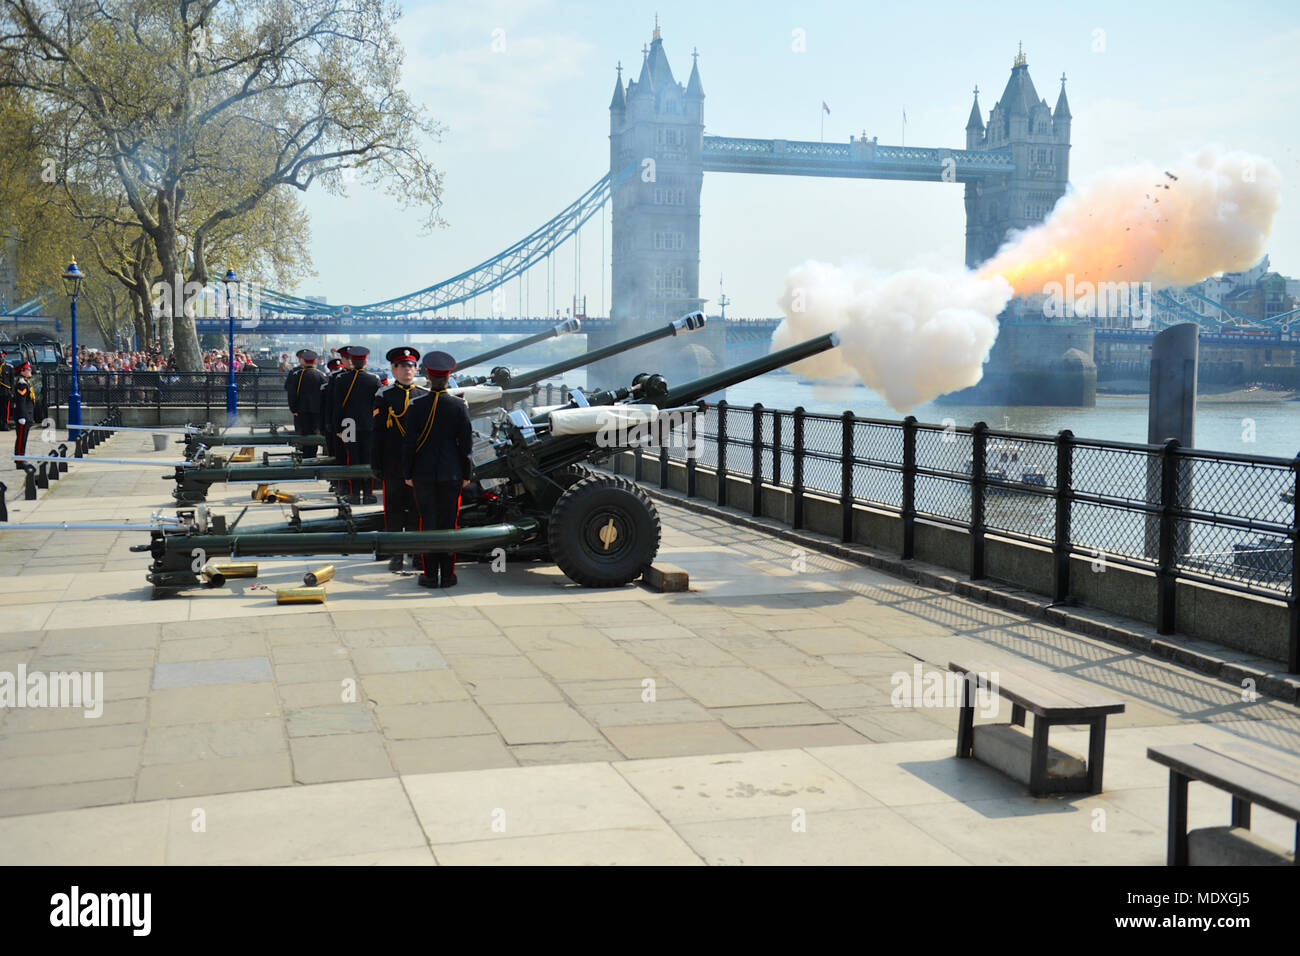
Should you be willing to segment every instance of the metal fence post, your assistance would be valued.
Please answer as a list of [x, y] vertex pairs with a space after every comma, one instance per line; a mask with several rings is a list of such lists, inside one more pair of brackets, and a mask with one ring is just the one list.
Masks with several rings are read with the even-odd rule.
[[762, 403], [756, 403], [752, 410], [751, 439], [752, 452], [751, 475], [751, 511], [753, 516], [758, 517], [762, 515], [762, 421], [763, 407]]
[[773, 427], [772, 448], [772, 461], [773, 465], [771, 479], [771, 485], [780, 488], [782, 481], [782, 413], [778, 410], [773, 410], [771, 414]]
[[695, 497], [696, 491], [696, 461], [697, 457], [695, 415], [688, 413], [686, 423], [686, 493], [689, 498]]
[[901, 511], [903, 544], [901, 557], [906, 560], [914, 558], [916, 451], [917, 419], [909, 415], [903, 421], [903, 449]]
[[668, 443], [671, 439], [671, 433], [670, 431], [665, 441], [664, 427], [661, 421], [659, 427], [659, 483], [661, 489], [668, 489], [668, 484], [669, 464], [668, 447]]
[[841, 440], [841, 542], [847, 542], [853, 539], [853, 479], [855, 452], [855, 442], [854, 413], [847, 409], [841, 416], [842, 429]]
[[971, 581], [985, 578], [985, 509], [987, 488], [986, 479], [987, 423], [978, 420], [972, 428], [972, 468], [970, 518], [970, 538], [971, 542], [970, 571]]
[[805, 411], [802, 406], [797, 406], [793, 413], [793, 437], [792, 486], [791, 490], [792, 504], [792, 515], [791, 526], [796, 530], [803, 528], [804, 458], [804, 441]]
[[1055, 529], [1053, 545], [1053, 604], [1065, 601], [1070, 593], [1071, 518], [1073, 497], [1072, 464], [1074, 444], [1072, 431], [1065, 429], [1058, 434], [1056, 442], [1057, 455], [1055, 509]]
[[1161, 480], [1159, 554], [1157, 572], [1157, 631], [1161, 634], [1174, 634], [1176, 615], [1176, 567], [1177, 559], [1176, 538], [1177, 524], [1175, 514], [1177, 500], [1178, 450], [1180, 443], [1175, 439], [1169, 439], [1164, 443], [1161, 455]]
[[724, 398], [717, 405], [719, 417], [717, 435], [717, 490], [716, 497], [718, 506], [726, 506], [727, 490], [726, 486], [727, 476], [727, 411], [728, 405]]
[[1300, 453], [1292, 462], [1291, 468], [1293, 477], [1292, 491], [1294, 496], [1291, 534], [1292, 540], [1291, 568], [1292, 568], [1290, 593], [1288, 602], [1289, 630], [1288, 673], [1300, 673], [1300, 493]]

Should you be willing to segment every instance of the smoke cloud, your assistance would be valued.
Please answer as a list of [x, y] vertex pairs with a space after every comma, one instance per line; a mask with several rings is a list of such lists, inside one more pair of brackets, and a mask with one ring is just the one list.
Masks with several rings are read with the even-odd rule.
[[1154, 288], [1189, 285], [1220, 272], [1246, 269], [1260, 260], [1280, 202], [1281, 176], [1268, 159], [1208, 146], [1167, 169], [1148, 164], [1105, 173], [1061, 199], [1044, 223], [1011, 236], [1001, 250], [975, 273], [961, 268], [946, 272], [917, 269], [887, 274], [856, 266], [839, 267], [811, 260], [789, 271], [780, 305], [786, 317], [774, 334], [772, 348], [778, 350], [834, 330], [840, 333], [842, 347], [792, 365], [792, 370], [809, 378], [839, 382], [859, 379], [903, 413], [942, 394], [977, 384], [998, 332], [997, 316], [1014, 295], [1046, 294], [1050, 282], [1150, 282]]
[[1264, 254], [1272, 223], [1280, 205], [1281, 177], [1273, 163], [1264, 158], [1211, 145], [1165, 169], [1148, 164], [1103, 173], [1084, 187], [1063, 197], [1045, 222], [1015, 235], [979, 272], [980, 276], [1002, 275], [1020, 295], [1043, 292], [1049, 282], [1063, 282], [1070, 273], [1076, 282], [1151, 282], [1155, 289], [1193, 284], [1219, 272], [1243, 270], [1256, 264]]
[[1011, 287], [1003, 278], [981, 279], [961, 268], [948, 273], [917, 269], [887, 275], [856, 267], [841, 268], [812, 260], [790, 271], [780, 305], [786, 316], [772, 337], [774, 351], [832, 331], [840, 331], [841, 347], [792, 365], [792, 370], [809, 378], [838, 379], [856, 377], [886, 399], [892, 407], [903, 413], [941, 394], [976, 384], [982, 376], [982, 363], [997, 336], [997, 316], [1014, 294]]

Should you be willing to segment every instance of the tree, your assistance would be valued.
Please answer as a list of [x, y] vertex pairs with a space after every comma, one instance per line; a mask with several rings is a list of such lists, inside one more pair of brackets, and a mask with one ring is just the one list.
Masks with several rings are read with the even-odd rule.
[[[148, 237], [163, 280], [179, 286], [209, 282], [209, 257], [238, 221], [284, 190], [306, 190], [318, 182], [329, 191], [340, 191], [348, 169], [360, 180], [384, 186], [402, 203], [427, 209], [426, 225], [438, 224], [442, 179], [424, 154], [425, 142], [441, 132], [398, 86], [403, 53], [394, 28], [399, 13], [381, 0], [261, 0], [248, 4], [217, 0], [0, 0], [0, 84], [31, 94], [35, 106], [64, 143], [68, 180], [111, 175], [123, 195], [130, 222]], [[202, 368], [190, 296], [181, 297], [186, 307], [173, 317], [176, 355], [182, 369]]]

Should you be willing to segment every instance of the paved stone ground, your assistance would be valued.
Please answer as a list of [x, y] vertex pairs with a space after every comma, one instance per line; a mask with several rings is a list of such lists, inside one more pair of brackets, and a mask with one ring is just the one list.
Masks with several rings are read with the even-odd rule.
[[[260, 578], [153, 602], [144, 578], [147, 556], [128, 551], [147, 534], [21, 531], [22, 522], [142, 520], [171, 504], [161, 468], [98, 466], [84, 461], [35, 502], [12, 501], [10, 530], [0, 531], [0, 672], [103, 671], [106, 705], [96, 720], [70, 708], [0, 710], [0, 863], [390, 863], [599, 862], [1163, 863], [1167, 773], [1144, 756], [1151, 743], [1241, 738], [1300, 753], [1300, 711], [1175, 665], [942, 592], [929, 590], [699, 514], [664, 505], [662, 557], [691, 571], [691, 593], [658, 595], [635, 585], [609, 592], [578, 589], [551, 565], [468, 566], [456, 590], [432, 593], [370, 559], [338, 559], [327, 605], [279, 607], [260, 585], [291, 586], [322, 560], [260, 560]], [[1114, 691], [1129, 703], [1108, 736], [1105, 794], [1031, 799], [1020, 785], [977, 763], [954, 759], [955, 708], [891, 705], [894, 674], [945, 670], [949, 658], [972, 651], [1026, 658]], [[150, 436], [121, 433], [91, 456], [174, 459], [177, 452], [153, 453]], [[1227, 823], [1227, 796], [1193, 786], [1192, 825]], [[248, 503], [251, 485], [214, 486], [213, 508], [232, 516]], [[1289, 847], [1295, 831], [1282, 819], [1257, 809], [1256, 829]], [[241, 528], [281, 521], [281, 507], [252, 504]], [[1053, 744], [1086, 753], [1083, 733], [1054, 730]]]

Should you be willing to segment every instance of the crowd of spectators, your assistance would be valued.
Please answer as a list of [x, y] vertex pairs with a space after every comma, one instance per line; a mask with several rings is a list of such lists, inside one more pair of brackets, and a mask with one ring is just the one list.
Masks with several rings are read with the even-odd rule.
[[[140, 371], [177, 371], [179, 367], [174, 354], [164, 355], [159, 343], [155, 342], [150, 348], [143, 350], [105, 350], [82, 347], [78, 351], [78, 366], [81, 371], [89, 372]], [[228, 351], [212, 349], [203, 353], [203, 370], [211, 372], [227, 372], [230, 368]], [[256, 370], [253, 358], [244, 350], [235, 348], [234, 369], [237, 373], [243, 370]], [[65, 360], [71, 361], [72, 351], [70, 345], [65, 348]]]

